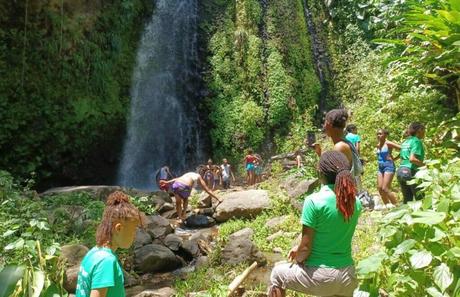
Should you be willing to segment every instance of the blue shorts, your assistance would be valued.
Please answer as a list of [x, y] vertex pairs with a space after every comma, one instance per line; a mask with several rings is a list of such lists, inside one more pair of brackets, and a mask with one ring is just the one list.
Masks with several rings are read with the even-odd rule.
[[384, 162], [379, 162], [378, 167], [378, 171], [380, 174], [389, 173], [395, 173], [395, 166], [393, 161], [386, 161]]
[[247, 163], [246, 166], [246, 170], [249, 171], [254, 171], [255, 167], [253, 163]]

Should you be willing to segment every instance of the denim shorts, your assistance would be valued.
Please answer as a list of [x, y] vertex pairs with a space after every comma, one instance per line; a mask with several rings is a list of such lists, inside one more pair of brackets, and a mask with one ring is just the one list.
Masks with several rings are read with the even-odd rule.
[[395, 166], [393, 161], [386, 161], [384, 162], [379, 162], [378, 167], [378, 172], [382, 174], [386, 173], [395, 173]]

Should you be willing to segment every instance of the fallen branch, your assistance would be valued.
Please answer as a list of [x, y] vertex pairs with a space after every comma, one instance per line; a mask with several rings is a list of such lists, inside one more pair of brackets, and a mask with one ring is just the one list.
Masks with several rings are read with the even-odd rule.
[[253, 262], [251, 266], [249, 267], [242, 273], [235, 278], [228, 287], [228, 296], [231, 297], [234, 292], [247, 277], [256, 267], [257, 266], [257, 262]]

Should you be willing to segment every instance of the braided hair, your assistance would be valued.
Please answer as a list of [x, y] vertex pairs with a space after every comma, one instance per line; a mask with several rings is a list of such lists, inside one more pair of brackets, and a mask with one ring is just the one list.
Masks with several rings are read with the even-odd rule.
[[120, 222], [128, 220], [132, 221], [136, 221], [142, 226], [144, 221], [144, 216], [130, 201], [129, 196], [124, 193], [120, 191], [115, 191], [108, 196], [101, 223], [99, 225], [96, 232], [96, 240], [97, 246], [102, 246], [112, 241], [112, 233], [113, 225]]
[[353, 216], [356, 198], [356, 188], [354, 179], [350, 171], [350, 165], [348, 160], [343, 153], [336, 151], [327, 151], [321, 155], [319, 163], [319, 172], [325, 179], [328, 184], [335, 184], [334, 191], [336, 195], [336, 207], [342, 214], [346, 222]]

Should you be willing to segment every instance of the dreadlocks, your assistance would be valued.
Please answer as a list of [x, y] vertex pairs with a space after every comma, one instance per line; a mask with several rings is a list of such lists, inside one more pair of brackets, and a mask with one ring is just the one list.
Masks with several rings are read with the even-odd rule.
[[347, 222], [354, 213], [356, 190], [354, 179], [350, 171], [350, 163], [343, 153], [336, 151], [327, 151], [321, 155], [319, 163], [319, 170], [326, 180], [327, 184], [335, 184], [336, 204], [337, 208], [342, 214]]
[[105, 209], [103, 215], [102, 220], [97, 229], [96, 234], [96, 242], [98, 246], [102, 246], [106, 244], [111, 242], [112, 238], [112, 231], [113, 225], [119, 222], [127, 220], [138, 221], [141, 226], [144, 220], [143, 215], [130, 201], [129, 196], [124, 193], [120, 191], [115, 191], [108, 196]]

